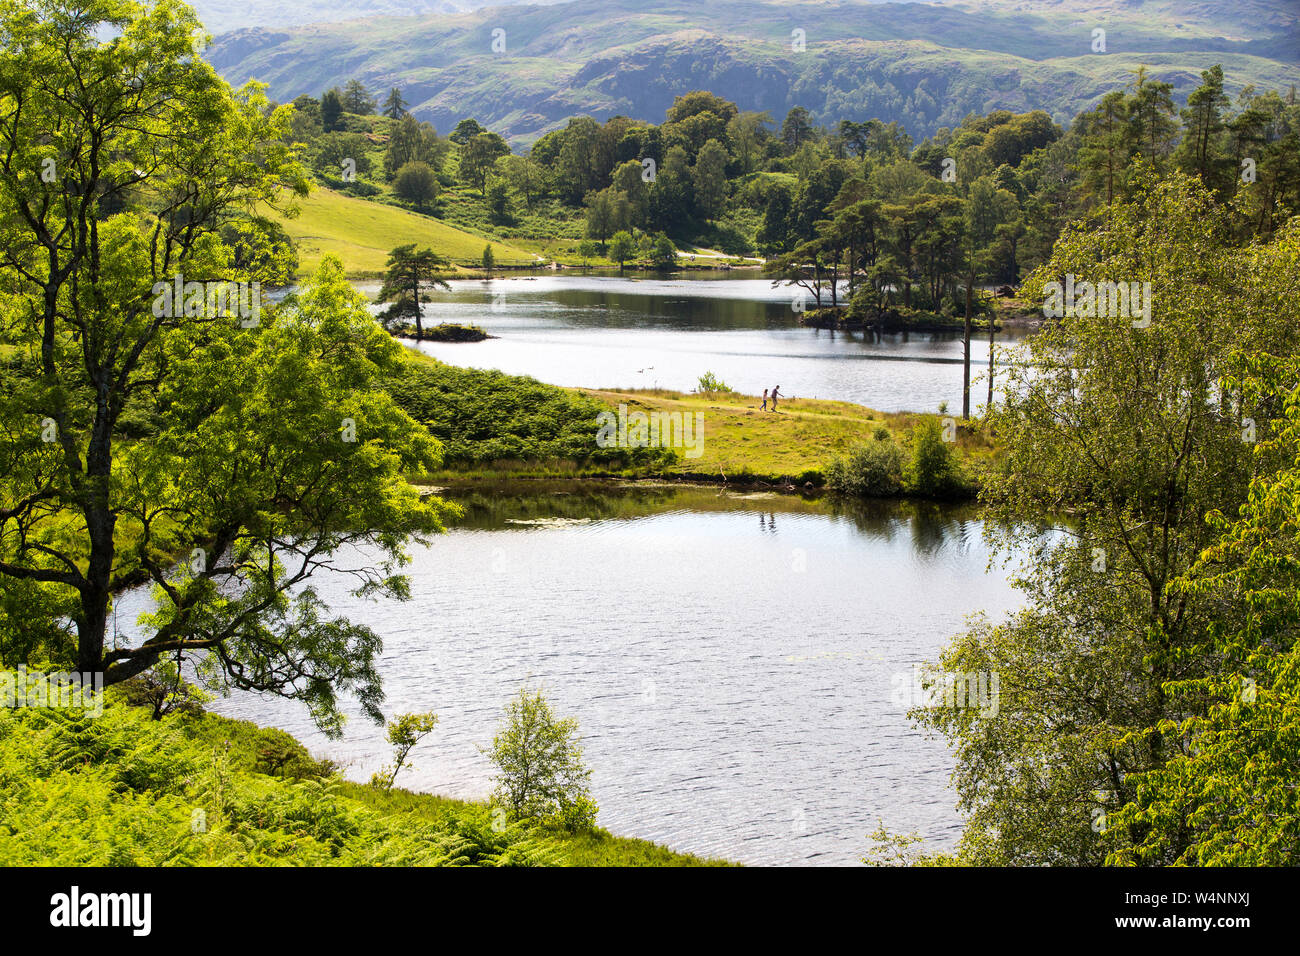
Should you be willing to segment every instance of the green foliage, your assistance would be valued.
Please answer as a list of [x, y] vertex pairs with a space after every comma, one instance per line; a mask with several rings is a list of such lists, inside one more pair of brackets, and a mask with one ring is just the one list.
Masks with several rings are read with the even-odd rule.
[[636, 257], [637, 253], [637, 245], [631, 234], [626, 231], [619, 231], [613, 235], [609, 246], [608, 257], [619, 264], [620, 271], [626, 262]]
[[893, 440], [888, 430], [880, 426], [871, 440], [854, 446], [846, 456], [836, 456], [826, 471], [826, 484], [839, 493], [861, 496], [890, 496], [898, 494], [903, 490], [903, 452]]
[[[247, 285], [238, 316], [192, 294], [170, 302], [174, 282], [250, 282], [268, 274], [261, 242], [224, 239], [255, 223], [247, 209], [279, 209], [307, 191], [307, 179], [288, 144], [293, 107], [272, 107], [256, 84], [234, 92], [199, 55], [200, 31], [189, 8], [170, 2], [151, 9], [117, 0], [81, 4], [52, 0], [41, 17], [19, 4], [0, 8], [6, 42], [0, 54], [0, 137], [8, 161], [0, 171], [0, 236], [4, 250], [0, 346], [16, 358], [0, 391], [0, 578], [38, 582], [44, 589], [21, 588], [21, 619], [60, 642], [27, 652], [70, 654], [52, 663], [104, 674], [108, 687], [175, 656], [218, 660], [232, 683], [302, 700], [330, 733], [338, 731], [337, 693], [353, 693], [376, 716], [378, 635], [332, 612], [306, 582], [340, 547], [370, 543], [379, 558], [359, 574], [359, 593], [403, 597], [408, 586], [397, 570], [405, 543], [438, 532], [443, 508], [401, 483], [401, 470], [435, 464], [438, 446], [376, 386], [402, 348], [380, 330], [334, 260], [327, 259], [300, 294], [278, 307], [261, 307]], [[107, 647], [111, 596], [143, 578], [153, 589], [158, 608], [142, 620], [142, 641]], [[77, 634], [74, 648], [61, 639], [69, 619]]]
[[172, 713], [201, 714], [204, 705], [212, 699], [210, 694], [184, 680], [175, 661], [171, 660], [161, 660], [154, 667], [137, 676], [122, 682], [119, 686], [126, 702], [131, 706], [150, 708], [155, 720]]
[[[286, 751], [299, 760], [301, 747], [286, 735], [215, 717], [150, 719], [147, 712], [111, 703], [97, 719], [58, 711], [0, 710], [0, 865], [127, 866], [206, 865], [388, 865], [553, 865], [565, 861], [560, 844], [543, 833], [533, 834], [518, 828], [493, 829], [487, 808], [460, 804], [432, 817], [381, 812], [350, 795], [354, 789], [324, 772], [291, 782], [293, 763], [280, 760]], [[265, 756], [264, 768], [282, 775], [273, 777], [252, 767]]]
[[599, 427], [597, 416], [608, 408], [596, 399], [580, 395], [526, 377], [510, 376], [496, 371], [462, 368], [439, 363], [409, 362], [387, 385], [396, 402], [442, 443], [444, 461], [450, 468], [505, 462], [567, 461], [619, 468], [634, 465], [648, 465], [672, 459], [671, 449], [600, 447], [595, 440]]
[[384, 767], [382, 771], [372, 776], [371, 785], [385, 789], [391, 789], [397, 775], [403, 767], [410, 752], [419, 741], [432, 732], [437, 722], [437, 717], [433, 712], [403, 714], [388, 722], [386, 729], [386, 740], [395, 747], [393, 763]]
[[710, 371], [706, 371], [697, 381], [696, 393], [705, 394], [729, 394], [734, 393], [734, 389], [721, 380]]
[[423, 162], [416, 161], [406, 163], [397, 171], [393, 185], [394, 193], [400, 198], [413, 204], [417, 210], [423, 210], [437, 199], [439, 188], [438, 180], [432, 167]]
[[340, 92], [336, 87], [324, 93], [321, 100], [321, 118], [324, 131], [328, 133], [340, 129], [342, 123], [343, 105]]
[[513, 819], [555, 825], [572, 832], [592, 829], [598, 808], [588, 792], [589, 771], [583, 766], [576, 719], [558, 719], [540, 691], [530, 692], [524, 687], [507, 706], [505, 721], [494, 737], [489, 755], [497, 770], [493, 799], [507, 809]]
[[[1238, 604], [1284, 565], [1261, 552], [1259, 570], [1227, 590], [1183, 585], [1204, 554], [1209, 562], [1225, 528], [1206, 523], [1207, 514], [1233, 514], [1250, 502], [1241, 538], [1283, 517], [1258, 510], [1277, 492], [1269, 482], [1250, 492], [1252, 474], [1269, 475], [1294, 457], [1294, 447], [1270, 444], [1271, 404], [1254, 389], [1233, 385], [1244, 357], [1263, 353], [1293, 357], [1300, 346], [1300, 291], [1294, 226], [1273, 242], [1242, 248], [1233, 245], [1229, 214], [1199, 181], [1177, 174], [1162, 182], [1147, 167], [1134, 173], [1132, 202], [1116, 201], [1100, 226], [1068, 230], [1024, 291], [1038, 302], [1045, 283], [1070, 273], [1095, 281], [1150, 281], [1154, 299], [1150, 324], [1109, 310], [1076, 310], [1029, 339], [1019, 362], [1009, 369], [1008, 396], [988, 423], [1006, 444], [1005, 460], [983, 485], [993, 543], [1028, 549], [1032, 557], [1017, 574], [1028, 605], [1003, 623], [976, 621], [941, 657], [945, 672], [1000, 674], [1001, 698], [996, 720], [960, 708], [917, 711], [917, 720], [946, 734], [958, 754], [954, 779], [968, 823], [958, 854], [964, 862], [997, 865], [1096, 865], [1101, 863], [1273, 859], [1272, 840], [1289, 833], [1286, 800], [1275, 780], [1291, 771], [1274, 746], [1286, 738], [1290, 639], [1273, 630], [1284, 622]], [[1264, 706], [1242, 708], [1226, 696], [1243, 676], [1255, 679]], [[1229, 550], [1193, 575], [1235, 574], [1243, 555]], [[1279, 722], [1249, 746], [1244, 731], [1276, 716]], [[1243, 440], [1246, 417], [1258, 424], [1259, 444]], [[1062, 533], [1044, 536], [1064, 512], [1072, 517]]]
[[[1300, 765], [1300, 565], [1296, 544], [1300, 523], [1300, 389], [1295, 386], [1300, 360], [1253, 359], [1242, 377], [1226, 383], [1257, 408], [1274, 410], [1258, 458], [1279, 463], [1252, 478], [1247, 498], [1235, 520], [1216, 510], [1209, 518], [1219, 537], [1171, 588], [1181, 600], [1211, 601], [1219, 609], [1201, 654], [1216, 662], [1212, 668], [1197, 668], [1198, 676], [1176, 676], [1161, 687], [1171, 699], [1171, 716], [1133, 736], [1170, 754], [1167, 763], [1130, 776], [1132, 800], [1108, 819], [1101, 837], [1110, 863], [1127, 865], [1293, 866], [1300, 862], [1300, 801], [1295, 784]], [[1297, 234], [1293, 228], [1284, 240], [1295, 255]]]
[[927, 418], [915, 425], [909, 435], [910, 453], [903, 471], [903, 482], [909, 493], [931, 497], [948, 497], [962, 494], [966, 489], [953, 448], [953, 443], [944, 441], [941, 427], [938, 421], [932, 418]]

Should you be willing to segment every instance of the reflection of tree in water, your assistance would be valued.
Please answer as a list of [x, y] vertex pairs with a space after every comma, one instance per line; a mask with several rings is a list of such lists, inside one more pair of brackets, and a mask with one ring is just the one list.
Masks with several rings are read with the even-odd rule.
[[831, 514], [850, 520], [863, 535], [891, 540], [899, 529], [907, 526], [917, 553], [931, 557], [953, 542], [963, 549], [980, 533], [978, 525], [972, 522], [979, 516], [974, 505], [917, 500], [836, 498], [830, 504]]
[[453, 522], [455, 527], [477, 530], [491, 530], [513, 527], [509, 522], [560, 519], [585, 519], [596, 520], [639, 517], [665, 510], [679, 493], [677, 489], [662, 487], [617, 486], [608, 484], [535, 482], [478, 483], [471, 489], [450, 489], [443, 495], [465, 508], [465, 516]]
[[951, 543], [965, 549], [980, 532], [973, 505], [892, 499], [853, 499], [831, 496], [811, 500], [796, 496], [762, 496], [762, 501], [712, 486], [622, 484], [614, 482], [529, 480], [484, 482], [448, 489], [442, 495], [464, 507], [465, 516], [453, 522], [454, 527], [472, 530], [528, 529], [529, 525], [518, 522], [561, 520], [614, 520], [640, 518], [672, 511], [727, 512], [758, 512], [760, 531], [777, 534], [777, 515], [819, 514], [850, 521], [859, 533], [888, 541], [906, 527], [918, 554], [931, 557]]
[[955, 544], [963, 550], [966, 546], [966, 522], [955, 511], [952, 505], [926, 501], [907, 502], [910, 513], [913, 547], [918, 554], [933, 558], [948, 545]]

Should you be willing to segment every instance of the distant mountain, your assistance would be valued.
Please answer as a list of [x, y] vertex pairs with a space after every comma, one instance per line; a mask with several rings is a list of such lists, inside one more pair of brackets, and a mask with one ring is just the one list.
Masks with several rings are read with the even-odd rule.
[[214, 34], [250, 27], [284, 27], [344, 21], [375, 16], [411, 16], [431, 14], [456, 14], [491, 6], [508, 6], [527, 1], [540, 5], [563, 2], [567, 0], [345, 0], [278, 0], [274, 3], [253, 4], [243, 0], [190, 0], [208, 31]]
[[[1145, 64], [1150, 75], [1173, 83], [1180, 100], [1198, 83], [1200, 70], [1222, 62], [1232, 95], [1245, 85], [1283, 89], [1300, 82], [1300, 5], [1292, 0], [1240, 0], [1231, 4], [1169, 0], [973, 0], [960, 4], [785, 0], [576, 0], [552, 5], [492, 6], [465, 13], [373, 18], [282, 29], [246, 28], [217, 37], [207, 57], [232, 84], [255, 78], [268, 82], [272, 96], [283, 101], [358, 77], [378, 94], [398, 85], [415, 113], [444, 132], [469, 115], [523, 145], [577, 113], [660, 120], [676, 94], [707, 88], [749, 109], [768, 110], [778, 122], [792, 105], [804, 106], [823, 124], [845, 118], [899, 120], [917, 140], [976, 111], [1043, 108], [1062, 122], [1130, 79], [1130, 72]], [[1096, 30], [1105, 30], [1105, 53], [1093, 52]], [[349, 8], [365, 9], [377, 0], [359, 0]]]

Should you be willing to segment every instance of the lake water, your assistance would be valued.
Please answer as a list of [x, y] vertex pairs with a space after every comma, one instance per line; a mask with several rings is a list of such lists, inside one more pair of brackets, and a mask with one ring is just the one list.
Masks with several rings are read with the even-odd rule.
[[[417, 747], [399, 785], [464, 798], [486, 796], [492, 767], [477, 748], [489, 745], [505, 702], [524, 684], [544, 686], [559, 713], [579, 720], [601, 824], [619, 834], [647, 838], [687, 851], [755, 864], [852, 864], [860, 858], [879, 819], [893, 832], [918, 831], [928, 848], [951, 847], [959, 833], [948, 749], [914, 729], [897, 694], [916, 664], [933, 659], [970, 613], [983, 610], [997, 618], [1020, 603], [1000, 566], [989, 573], [981, 522], [966, 508], [895, 502], [853, 503], [697, 488], [529, 483], [455, 495], [467, 508], [463, 522], [413, 555], [409, 603], [373, 603], [351, 598], [346, 580], [317, 578], [318, 590], [337, 610], [371, 625], [384, 639], [385, 714], [432, 710], [441, 718], [435, 733]], [[389, 757], [381, 728], [353, 718], [342, 741], [328, 741], [313, 729], [303, 706], [269, 697], [239, 694], [212, 704], [213, 711], [292, 731], [316, 753], [345, 763], [348, 776], [363, 781]], [[118, 621], [132, 621], [146, 601], [138, 590], [119, 602]]]
[[[435, 291], [425, 309], [425, 322], [475, 323], [497, 338], [478, 343], [421, 343], [418, 348], [447, 363], [528, 375], [556, 385], [598, 388], [663, 388], [691, 391], [702, 374], [710, 370], [735, 390], [754, 395], [779, 384], [785, 396], [853, 401], [882, 411], [936, 411], [941, 402], [960, 412], [962, 341], [957, 333], [876, 336], [803, 327], [790, 305], [796, 289], [779, 287], [749, 271], [686, 273], [666, 278], [566, 274], [451, 281], [451, 292]], [[988, 359], [987, 337], [972, 343], [972, 376], [985, 373]], [[973, 386], [973, 408], [983, 404], [987, 388], [983, 381]], [[1018, 341], [1024, 332], [1012, 329], [999, 335], [999, 344]], [[363, 283], [358, 287], [373, 299], [379, 285]]]

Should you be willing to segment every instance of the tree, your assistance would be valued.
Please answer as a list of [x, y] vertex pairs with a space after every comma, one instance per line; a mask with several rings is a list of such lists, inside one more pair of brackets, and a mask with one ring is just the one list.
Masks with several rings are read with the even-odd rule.
[[[1013, 219], [1016, 211], [1016, 197], [1006, 190], [997, 188], [994, 178], [988, 174], [974, 180], [971, 184], [965, 207], [964, 237], [965, 241], [965, 313], [963, 347], [963, 419], [970, 419], [970, 372], [973, 296], [974, 283], [980, 278], [987, 275], [991, 268], [993, 245], [999, 227]], [[990, 316], [990, 390], [992, 383], [992, 360], [994, 318]]]
[[401, 119], [407, 115], [407, 108], [408, 104], [404, 99], [399, 88], [392, 87], [383, 105], [382, 114], [395, 121]]
[[768, 254], [786, 252], [789, 248], [789, 239], [793, 217], [793, 200], [790, 189], [780, 183], [769, 189], [764, 209], [763, 220], [757, 236], [758, 243], [761, 251]]
[[460, 120], [449, 137], [452, 142], [463, 146], [469, 143], [474, 137], [488, 131], [477, 120], [470, 118]]
[[868, 152], [871, 134], [881, 123], [877, 120], [872, 119], [864, 122], [856, 122], [849, 120], [841, 120], [839, 127], [839, 134], [844, 140], [846, 147], [859, 158], [864, 158]]
[[629, 207], [629, 221], [630, 225], [645, 226], [649, 211], [649, 194], [651, 187], [644, 179], [642, 164], [636, 160], [629, 160], [614, 168], [611, 178], [611, 189], [626, 196]]
[[[555, 179], [563, 200], [573, 205], [579, 204], [588, 193], [605, 187], [608, 183], [607, 177], [612, 164], [613, 152], [605, 140], [601, 126], [588, 116], [571, 119], [563, 130], [556, 131], [559, 147], [554, 163]], [[547, 145], [540, 141], [534, 147], [534, 153], [541, 147], [544, 155]]]
[[1084, 173], [1082, 187], [1086, 195], [1093, 196], [1103, 194], [1108, 208], [1124, 190], [1130, 158], [1128, 119], [1128, 107], [1123, 92], [1115, 91], [1106, 95], [1096, 109], [1077, 118], [1076, 125], [1082, 140], [1078, 155], [1078, 168]]
[[462, 182], [478, 188], [482, 197], [486, 197], [486, 184], [489, 173], [493, 169], [498, 158], [509, 155], [510, 151], [508, 146], [498, 134], [487, 132], [474, 135], [462, 148], [459, 163], [459, 175]]
[[768, 260], [764, 268], [765, 274], [772, 277], [772, 288], [782, 285], [800, 287], [813, 296], [815, 307], [821, 308], [823, 289], [828, 280], [822, 239], [817, 239], [801, 244], [789, 253]]
[[794, 154], [801, 146], [812, 138], [813, 131], [808, 110], [800, 106], [795, 106], [789, 110], [783, 122], [781, 130], [781, 141], [788, 154]]
[[651, 259], [652, 264], [658, 268], [669, 269], [676, 265], [677, 251], [671, 240], [664, 233], [659, 233], [655, 238], [652, 246]]
[[438, 718], [433, 712], [403, 714], [388, 722], [386, 728], [386, 741], [395, 747], [393, 764], [383, 766], [381, 771], [372, 775], [370, 784], [385, 790], [391, 790], [397, 775], [403, 767], [410, 752], [420, 741], [434, 731]]
[[545, 194], [551, 184], [547, 170], [530, 157], [511, 155], [505, 155], [498, 160], [496, 166], [511, 188], [524, 199], [526, 207], [531, 210], [536, 199]]
[[351, 79], [346, 84], [341, 97], [341, 103], [344, 111], [360, 115], [368, 115], [373, 113], [376, 107], [376, 101], [369, 93], [360, 81], [356, 79]]
[[513, 212], [511, 208], [509, 188], [506, 182], [500, 178], [494, 178], [487, 190], [487, 204], [491, 219], [494, 224], [507, 224], [513, 221]]
[[495, 265], [494, 255], [492, 250], [491, 243], [485, 245], [482, 255], [482, 266], [485, 272], [489, 273], [494, 269]]
[[710, 139], [699, 151], [692, 175], [696, 205], [703, 217], [711, 219], [718, 217], [724, 209], [726, 198], [726, 166], [728, 158], [725, 148], [717, 139]]
[[649, 191], [649, 221], [659, 228], [669, 232], [686, 223], [690, 217], [690, 200], [692, 187], [691, 172], [686, 151], [681, 145], [674, 145], [667, 151], [653, 187]]
[[420, 212], [429, 204], [436, 200], [439, 190], [438, 180], [432, 168], [421, 162], [410, 162], [401, 168], [394, 181], [394, 192], [400, 199], [413, 203]]
[[611, 235], [630, 226], [631, 207], [625, 194], [610, 188], [591, 193], [586, 199], [586, 236], [599, 241], [603, 250], [605, 242]]
[[1216, 65], [1209, 70], [1202, 71], [1202, 84], [1189, 95], [1186, 108], [1181, 113], [1184, 131], [1183, 139], [1175, 154], [1175, 159], [1181, 169], [1199, 176], [1206, 185], [1218, 192], [1225, 193], [1231, 189], [1235, 171], [1233, 160], [1226, 152], [1224, 114], [1230, 102], [1223, 90], [1224, 77], [1221, 66]]
[[730, 141], [734, 146], [736, 156], [742, 174], [747, 174], [753, 171], [762, 153], [764, 144], [771, 134], [767, 127], [774, 122], [767, 111], [744, 111], [728, 120], [727, 134]]
[[[1266, 454], [1281, 464], [1256, 476], [1236, 521], [1217, 510], [1209, 516], [1220, 538], [1174, 586], [1178, 593], [1214, 599], [1224, 611], [1219, 625], [1208, 633], [1204, 653], [1222, 662], [1213, 676], [1170, 681], [1165, 688], [1186, 716], [1146, 729], [1172, 757], [1167, 763], [1132, 778], [1134, 799], [1108, 820], [1102, 836], [1109, 863], [1122, 865], [1293, 866], [1300, 861], [1300, 804], [1295, 783], [1300, 770], [1300, 751], [1292, 743], [1300, 729], [1300, 622], [1294, 597], [1300, 584], [1296, 543], [1300, 519], [1300, 390], [1296, 386], [1300, 363], [1256, 357], [1233, 386], [1250, 395], [1258, 407], [1278, 410], [1278, 417], [1267, 424]], [[1285, 243], [1294, 247], [1297, 232]]]
[[572, 718], [558, 719], [542, 693], [521, 688], [517, 696], [507, 705], [505, 721], [494, 737], [488, 755], [497, 769], [493, 799], [503, 805], [515, 819], [561, 823], [572, 829], [586, 829], [594, 825], [597, 808], [588, 791], [590, 772], [583, 765], [576, 721]]
[[[959, 852], [963, 861], [1006, 865], [1099, 864], [1112, 851], [1099, 833], [1122, 807], [1141, 799], [1142, 782], [1187, 752], [1187, 743], [1151, 731], [1183, 721], [1188, 698], [1170, 695], [1168, 683], [1222, 677], [1223, 661], [1210, 644], [1237, 621], [1222, 599], [1177, 585], [1220, 534], [1204, 517], [1215, 510], [1232, 515], [1246, 499], [1251, 472], [1277, 467], [1266, 447], [1243, 441], [1243, 418], [1269, 419], [1230, 384], [1240, 356], [1262, 351], [1294, 356], [1300, 348], [1297, 277], [1280, 264], [1295, 257], [1295, 241], [1268, 250], [1231, 248], [1226, 216], [1200, 182], [1180, 174], [1160, 183], [1147, 165], [1134, 172], [1132, 201], [1116, 203], [1104, 224], [1063, 234], [1050, 262], [1026, 278], [1021, 294], [1059, 304], [1058, 290], [1044, 287], [1069, 274], [1091, 284], [1150, 282], [1154, 301], [1149, 320], [1122, 309], [1105, 285], [1103, 309], [1087, 297], [1028, 342], [990, 423], [1007, 448], [1007, 461], [984, 484], [990, 535], [999, 544], [1028, 548], [1033, 557], [1017, 573], [1028, 605], [1002, 622], [976, 622], [941, 657], [941, 674], [997, 673], [1002, 691], [996, 720], [968, 710], [941, 707], [916, 713], [921, 723], [944, 732], [959, 754], [954, 779], [968, 822]], [[1166, 828], [1176, 858], [1192, 834], [1174, 821]], [[1078, 518], [1050, 540], [1040, 534], [1063, 510]]]
[[451, 289], [442, 274], [451, 266], [448, 260], [429, 249], [418, 249], [414, 243], [396, 247], [389, 255], [385, 277], [376, 302], [392, 304], [381, 316], [386, 328], [403, 327], [407, 319], [413, 319], [416, 327], [416, 341], [422, 340], [422, 318], [423, 292], [428, 288], [439, 287], [445, 290]]
[[341, 94], [337, 88], [332, 88], [323, 94], [321, 102], [321, 116], [324, 132], [339, 130], [343, 128], [342, 115], [344, 111]]
[[353, 171], [362, 175], [369, 175], [372, 169], [367, 140], [361, 134], [353, 133], [332, 132], [320, 136], [314, 145], [315, 151], [312, 160], [312, 168], [319, 174], [337, 179], [343, 175], [347, 161], [351, 161]]
[[[405, 582], [392, 571], [404, 542], [439, 531], [443, 507], [402, 487], [402, 469], [438, 460], [438, 445], [375, 386], [401, 359], [329, 257], [291, 307], [232, 317], [188, 285], [203, 280], [237, 280], [219, 231], [250, 208], [283, 206], [285, 193], [304, 195], [308, 182], [284, 141], [291, 108], [272, 108], [254, 85], [234, 94], [198, 53], [199, 23], [184, 5], [148, 8], [106, 0], [93, 6], [56, 2], [45, 19], [9, 5], [0, 12], [6, 43], [0, 55], [0, 270], [6, 294], [0, 342], [12, 354], [0, 400], [0, 576], [24, 595], [21, 619], [38, 623], [42, 635], [68, 635], [44, 647], [40, 659], [121, 682], [176, 654], [210, 656], [233, 685], [302, 699], [329, 733], [339, 729], [335, 694], [354, 693], [373, 717], [381, 691], [374, 660], [379, 638], [367, 628], [336, 616], [304, 582], [343, 546], [376, 547], [377, 560], [358, 571], [368, 593], [401, 596]], [[133, 646], [105, 647], [112, 594], [141, 577], [153, 584], [158, 604]], [[150, 440], [132, 442], [129, 422], [148, 415]], [[44, 183], [38, 175], [46, 157], [54, 159], [60, 181]], [[179, 282], [185, 295], [179, 305], [163, 294]], [[339, 441], [343, 423], [361, 442]], [[128, 214], [107, 217], [108, 204]]]
[[1172, 83], [1149, 80], [1143, 65], [1134, 71], [1135, 77], [1130, 87], [1132, 91], [1128, 100], [1128, 136], [1132, 151], [1145, 157], [1158, 172], [1163, 171], [1165, 158], [1172, 152], [1177, 135], [1178, 129], [1172, 97]]
[[408, 163], [417, 162], [425, 163], [437, 172], [441, 170], [447, 146], [438, 136], [431, 124], [418, 122], [409, 112], [394, 124], [384, 158], [385, 177], [392, 182], [400, 169]]
[[618, 263], [620, 271], [622, 273], [625, 262], [635, 258], [637, 251], [636, 241], [628, 231], [619, 231], [613, 235], [609, 248], [609, 257]]

